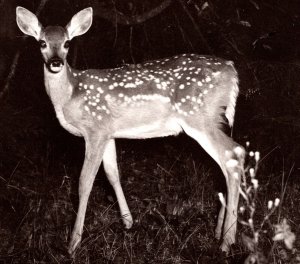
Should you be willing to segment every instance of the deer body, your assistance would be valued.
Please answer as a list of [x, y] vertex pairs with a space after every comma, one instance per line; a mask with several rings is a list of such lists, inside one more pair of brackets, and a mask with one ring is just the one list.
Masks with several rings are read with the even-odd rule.
[[[207, 99], [206, 94], [213, 94], [212, 98], [223, 98], [223, 108], [232, 105], [232, 111], [230, 106], [225, 114], [229, 123], [233, 123], [235, 101], [238, 93], [237, 77], [231, 62], [225, 61], [211, 57], [192, 54], [183, 55], [145, 63], [136, 66], [130, 65], [111, 70], [88, 70], [82, 71], [74, 70], [68, 65], [59, 73], [50, 73], [46, 66], [44, 71], [46, 90], [52, 101], [61, 125], [72, 134], [82, 136], [76, 125], [85, 122], [89, 123], [93, 126], [99, 126], [99, 129], [105, 129], [105, 125], [109, 123], [108, 136], [115, 138], [148, 138], [175, 135], [182, 131], [181, 124], [187, 116], [195, 116], [200, 112], [204, 124], [209, 116], [220, 118], [217, 123], [221, 124], [228, 121], [220, 119], [222, 109], [212, 109], [211, 102]], [[228, 82], [232, 85], [224, 86], [218, 84], [224, 80], [224, 70], [231, 78]], [[212, 68], [206, 69], [208, 63]], [[190, 67], [183, 67], [185, 63]]]
[[[224, 237], [221, 249], [228, 251], [230, 245], [235, 242], [237, 208], [239, 195], [238, 191], [240, 179], [239, 171], [243, 163], [243, 149], [222, 131], [222, 126], [227, 124], [232, 127], [234, 118], [236, 99], [238, 95], [238, 78], [232, 62], [227, 61], [211, 56], [202, 56], [194, 54], [175, 56], [161, 60], [151, 61], [136, 65], [127, 65], [113, 69], [79, 71], [71, 68], [66, 61], [66, 57], [68, 50], [68, 42], [74, 37], [85, 33], [92, 24], [92, 8], [87, 8], [76, 14], [65, 28], [59, 27], [49, 27], [43, 28], [34, 14], [23, 8], [17, 7], [17, 22], [19, 27], [23, 32], [36, 38], [41, 44], [41, 50], [44, 61], [44, 74], [46, 90], [54, 106], [57, 118], [62, 126], [72, 134], [84, 137], [86, 145], [85, 158], [79, 181], [79, 208], [68, 251], [73, 254], [81, 239], [86, 209], [90, 192], [99, 167], [102, 161], [107, 176], [115, 191], [124, 223], [127, 229], [132, 226], [133, 221], [120, 183], [116, 157], [115, 138], [136, 138], [140, 139], [176, 135], [183, 131], [198, 142], [219, 165], [225, 176], [227, 187], [227, 211], [226, 216], [224, 206], [220, 211], [215, 237], [220, 238], [223, 230]], [[232, 168], [226, 167], [226, 163], [232, 158], [238, 160], [239, 166]], [[231, 152], [236, 146], [239, 151]]]

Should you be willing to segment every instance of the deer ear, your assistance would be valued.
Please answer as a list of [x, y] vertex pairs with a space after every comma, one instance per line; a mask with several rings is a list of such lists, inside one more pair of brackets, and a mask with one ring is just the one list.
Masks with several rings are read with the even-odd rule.
[[37, 17], [33, 13], [26, 9], [22, 7], [18, 6], [16, 9], [16, 18], [17, 24], [19, 28], [24, 34], [32, 36], [37, 40], [39, 41], [42, 28], [42, 27]]
[[70, 40], [74, 37], [81, 35], [87, 32], [91, 26], [92, 24], [93, 14], [93, 10], [90, 6], [89, 8], [84, 9], [74, 15], [69, 23], [66, 27], [68, 34]]

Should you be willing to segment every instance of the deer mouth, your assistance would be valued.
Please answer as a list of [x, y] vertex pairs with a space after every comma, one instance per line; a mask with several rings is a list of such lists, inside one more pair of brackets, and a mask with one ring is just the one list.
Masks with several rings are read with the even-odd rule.
[[47, 63], [46, 64], [49, 71], [53, 73], [57, 73], [61, 71], [64, 65], [64, 64], [63, 60], [62, 60], [58, 58], [54, 58], [52, 59]]

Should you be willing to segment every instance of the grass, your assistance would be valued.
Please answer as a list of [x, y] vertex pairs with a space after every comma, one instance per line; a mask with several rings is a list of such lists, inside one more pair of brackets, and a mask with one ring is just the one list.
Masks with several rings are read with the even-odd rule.
[[[66, 249], [74, 222], [77, 208], [77, 186], [83, 155], [83, 148], [81, 140], [75, 139], [62, 132], [42, 145], [38, 146], [43, 140], [29, 141], [26, 146], [21, 146], [1, 177], [1, 203], [0, 212], [2, 216], [0, 232], [0, 263], [242, 263], [251, 252], [242, 241], [243, 234], [250, 234], [246, 226], [239, 225], [238, 240], [230, 255], [226, 256], [218, 250], [218, 242], [214, 238], [214, 231], [218, 210], [218, 185], [222, 186], [222, 175], [216, 165], [196, 143], [184, 136], [176, 138], [158, 139], [143, 141], [118, 140], [119, 165], [122, 177], [122, 185], [134, 218], [134, 227], [130, 230], [125, 230], [120, 219], [119, 210], [112, 190], [105, 178], [102, 167], [97, 177], [90, 197], [82, 242], [73, 259], [68, 256]], [[270, 252], [270, 263], [292, 263], [299, 263], [299, 243], [296, 239], [294, 251], [285, 250], [283, 242], [272, 242], [272, 227], [286, 218], [294, 232], [299, 236], [298, 225], [299, 221], [300, 191], [299, 183], [278, 172], [275, 176], [268, 174], [267, 162], [261, 161], [258, 177], [260, 183], [256, 205], [256, 216], [258, 226], [267, 211], [268, 200], [273, 200], [277, 197], [283, 198], [279, 208], [269, 219], [273, 223], [261, 238], [259, 245], [261, 252]], [[64, 145], [56, 144], [59, 138], [64, 141]]]
[[[257, 175], [260, 159], [260, 153], [256, 151], [257, 152], [249, 151], [248, 162], [243, 170], [240, 191], [242, 202], [239, 211], [240, 214], [239, 221], [246, 229], [247, 233], [251, 235], [246, 234], [246, 232], [242, 232], [241, 237], [244, 246], [251, 252], [244, 262], [245, 264], [254, 263], [270, 263], [271, 259], [275, 260], [274, 249], [279, 247], [275, 242], [282, 241], [285, 246], [281, 252], [286, 253], [277, 259], [290, 263], [294, 260], [299, 262], [300, 258], [300, 255], [292, 256], [294, 255], [289, 253], [294, 249], [295, 235], [291, 230], [291, 228], [286, 218], [284, 218], [277, 224], [273, 223], [274, 219], [271, 219], [272, 215], [277, 211], [280, 204], [280, 199], [278, 198], [268, 200], [266, 208], [263, 212], [263, 216], [258, 216], [256, 212], [257, 212], [259, 189], [260, 184]], [[265, 248], [263, 244], [265, 238], [270, 238], [274, 241], [269, 244], [270, 249]], [[282, 200], [284, 198], [287, 184], [282, 189], [281, 196]], [[246, 143], [249, 147], [249, 142]], [[263, 208], [265, 206], [259, 205]], [[280, 217], [276, 220], [278, 221]]]

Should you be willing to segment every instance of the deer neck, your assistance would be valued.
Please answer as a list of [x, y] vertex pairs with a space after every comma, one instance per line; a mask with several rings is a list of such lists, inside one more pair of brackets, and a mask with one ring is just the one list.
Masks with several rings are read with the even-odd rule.
[[60, 108], [62, 108], [71, 98], [73, 93], [74, 87], [73, 79], [71, 75], [72, 68], [66, 63], [61, 71], [57, 73], [53, 73], [49, 71], [45, 64], [44, 67], [44, 80], [46, 91], [50, 98], [55, 108], [55, 109]]

